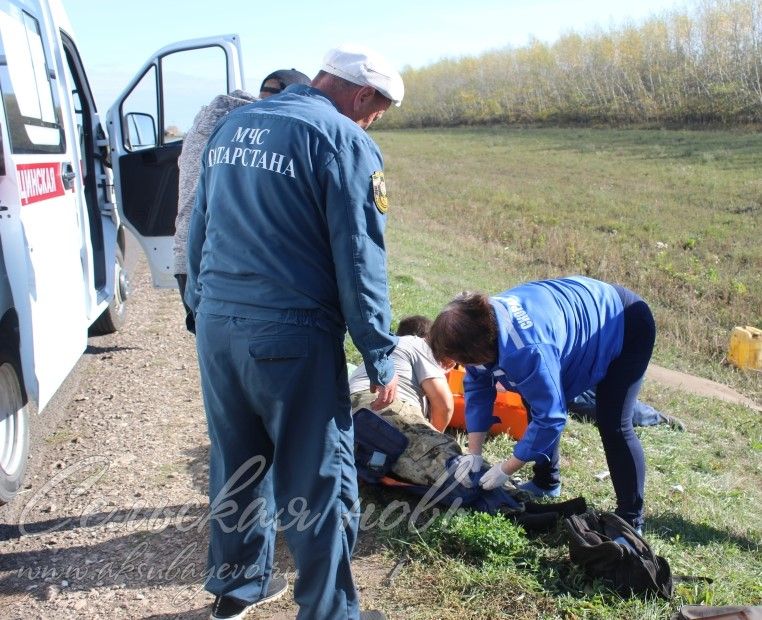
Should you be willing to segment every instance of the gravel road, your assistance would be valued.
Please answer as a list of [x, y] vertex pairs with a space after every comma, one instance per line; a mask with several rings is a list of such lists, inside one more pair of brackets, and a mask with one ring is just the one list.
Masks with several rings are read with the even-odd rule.
[[[212, 597], [203, 590], [207, 535], [208, 500], [206, 494], [208, 444], [192, 336], [184, 330], [181, 306], [176, 291], [153, 289], [144, 259], [135, 264], [127, 323], [121, 333], [90, 339], [86, 354], [52, 403], [35, 422], [34, 453], [25, 489], [15, 502], [0, 509], [0, 618], [26, 619], [107, 618], [207, 618]], [[370, 534], [360, 536], [354, 567], [364, 607], [383, 606], [390, 593], [381, 583], [394, 564], [374, 548]], [[254, 618], [293, 618], [297, 609], [289, 595], [246, 616]], [[293, 565], [279, 540], [276, 567], [293, 582]]]

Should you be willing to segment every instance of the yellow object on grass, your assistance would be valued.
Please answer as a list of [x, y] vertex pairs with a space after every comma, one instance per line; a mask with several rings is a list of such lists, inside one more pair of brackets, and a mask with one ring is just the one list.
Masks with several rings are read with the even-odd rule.
[[734, 327], [731, 333], [728, 353], [727, 357], [729, 362], [740, 368], [760, 370], [762, 367], [762, 330], [750, 326], [744, 327]]

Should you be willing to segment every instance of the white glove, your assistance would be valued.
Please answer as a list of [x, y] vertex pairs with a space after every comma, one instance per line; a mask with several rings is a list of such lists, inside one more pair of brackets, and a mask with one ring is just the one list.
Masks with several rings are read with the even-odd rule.
[[502, 469], [502, 462], [492, 466], [479, 480], [479, 485], [486, 490], [491, 490], [502, 486], [509, 481], [509, 475], [504, 473]]
[[483, 463], [483, 459], [481, 455], [467, 454], [458, 457], [453, 462], [450, 469], [451, 473], [459, 483], [468, 488], [472, 487], [470, 476], [471, 472], [478, 472], [481, 468]]

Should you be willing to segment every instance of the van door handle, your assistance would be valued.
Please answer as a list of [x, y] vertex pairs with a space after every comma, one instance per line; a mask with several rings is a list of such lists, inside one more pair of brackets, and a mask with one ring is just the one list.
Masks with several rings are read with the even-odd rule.
[[76, 179], [76, 173], [73, 168], [71, 163], [64, 163], [62, 173], [61, 175], [63, 183], [64, 188], [68, 190], [73, 188], [74, 182], [75, 177]]

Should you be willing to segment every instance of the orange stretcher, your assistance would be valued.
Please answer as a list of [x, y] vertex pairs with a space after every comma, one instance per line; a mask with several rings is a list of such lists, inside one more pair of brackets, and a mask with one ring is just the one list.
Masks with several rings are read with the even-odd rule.
[[[526, 409], [519, 394], [514, 392], [498, 391], [492, 414], [501, 420], [490, 428], [490, 434], [505, 433], [517, 440], [522, 437], [526, 429], [528, 422]], [[463, 383], [465, 371], [462, 367], [456, 366], [447, 373], [448, 384], [454, 397], [454, 413], [448, 427], [465, 430], [465, 405]]]

